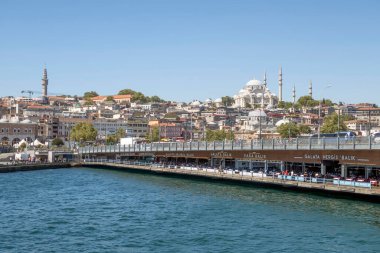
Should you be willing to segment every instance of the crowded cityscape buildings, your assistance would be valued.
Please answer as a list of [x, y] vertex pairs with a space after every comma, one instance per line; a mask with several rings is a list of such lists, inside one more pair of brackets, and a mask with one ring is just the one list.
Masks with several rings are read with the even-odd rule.
[[[41, 143], [49, 142], [57, 137], [65, 141], [69, 141], [72, 128], [79, 123], [83, 122], [91, 124], [97, 130], [96, 143], [105, 143], [109, 135], [115, 135], [118, 131], [123, 133], [121, 137], [129, 137], [138, 138], [142, 141], [186, 141], [209, 140], [213, 132], [218, 131], [229, 133], [229, 137], [238, 140], [245, 140], [263, 138], [290, 138], [311, 136], [320, 132], [328, 117], [338, 116], [337, 129], [330, 131], [351, 131], [360, 136], [368, 136], [380, 131], [380, 108], [375, 104], [368, 103], [352, 104], [328, 100], [328, 98], [314, 98], [312, 82], [301, 85], [307, 87], [309, 93], [296, 96], [296, 86], [283, 82], [283, 72], [280, 66], [278, 76], [278, 95], [271, 91], [265, 73], [262, 80], [253, 79], [248, 81], [237, 94], [218, 98], [211, 98], [204, 101], [195, 100], [190, 102], [170, 101], [165, 101], [155, 95], [149, 99], [142, 94], [131, 90], [114, 94], [98, 94], [94, 90], [82, 95], [49, 95], [48, 88], [48, 73], [44, 66], [42, 78], [42, 92], [22, 89], [20, 97], [5, 96], [1, 98], [0, 111], [0, 140], [2, 145], [16, 145], [22, 141], [32, 143], [37, 140]], [[287, 92], [291, 95], [292, 101], [284, 101], [282, 95]], [[298, 127], [300, 131], [292, 132], [292, 127]], [[158, 132], [153, 138], [153, 132]], [[236, 84], [237, 90], [240, 85]]]

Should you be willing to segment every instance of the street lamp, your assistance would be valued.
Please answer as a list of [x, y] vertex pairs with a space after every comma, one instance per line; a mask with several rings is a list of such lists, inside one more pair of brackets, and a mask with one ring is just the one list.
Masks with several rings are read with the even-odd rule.
[[338, 104], [338, 135], [339, 137], [340, 127], [340, 107]]

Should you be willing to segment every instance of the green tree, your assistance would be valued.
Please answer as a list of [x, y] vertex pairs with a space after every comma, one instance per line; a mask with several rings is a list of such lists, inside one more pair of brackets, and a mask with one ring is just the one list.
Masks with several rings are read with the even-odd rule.
[[116, 131], [115, 135], [118, 141], [122, 138], [126, 137], [125, 136], [125, 132], [126, 133], [125, 129], [121, 128], [120, 128]]
[[[334, 113], [330, 115], [323, 118], [323, 124], [321, 128], [321, 132], [324, 133], [331, 133], [338, 132], [338, 114]], [[339, 125], [339, 131], [347, 131], [347, 127], [344, 123], [345, 119], [346, 120], [348, 119], [344, 116], [340, 116]]]
[[145, 96], [143, 93], [135, 91], [131, 89], [124, 89], [119, 91], [118, 95], [130, 95], [132, 96], [131, 101], [134, 102], [146, 103], [151, 102], [165, 102], [160, 97], [156, 96], [148, 97], [150, 96]]
[[293, 107], [293, 103], [290, 102], [280, 101], [277, 106], [278, 108], [289, 109]]
[[326, 106], [332, 106], [335, 104], [331, 101], [333, 100], [327, 99], [323, 99], [323, 103], [322, 104]]
[[124, 90], [120, 90], [118, 94], [119, 95], [134, 95], [136, 92], [130, 89], [122, 89]]
[[225, 106], [230, 106], [234, 103], [234, 99], [232, 97], [228, 96], [224, 96], [220, 99], [222, 99], [222, 104]]
[[310, 134], [312, 132], [310, 127], [302, 124], [298, 125], [299, 130], [301, 134]]
[[92, 124], [85, 122], [81, 122], [77, 124], [71, 129], [70, 135], [70, 139], [76, 141], [80, 142], [87, 141], [95, 141], [97, 136], [97, 131], [93, 126]]
[[19, 145], [18, 149], [21, 153], [22, 152], [26, 149], [27, 146], [25, 142], [24, 142], [20, 145]]
[[148, 102], [148, 98], [144, 96], [145, 95], [140, 92], [134, 92], [136, 93], [132, 96], [131, 101], [134, 102], [146, 103]]
[[157, 103], [163, 102], [165, 101], [161, 99], [161, 98], [157, 96], [153, 96], [151, 97], [150, 98], [150, 102]]
[[291, 122], [290, 123], [286, 123], [282, 124], [281, 125], [277, 127], [277, 131], [283, 139], [284, 138], [292, 138], [296, 137], [300, 135], [300, 130], [299, 128], [295, 123]]
[[89, 92], [85, 92], [83, 96], [84, 99], [87, 100], [94, 97], [99, 96], [97, 92], [93, 91], [87, 91]]
[[218, 141], [229, 140], [233, 140], [234, 138], [234, 133], [231, 131], [226, 132], [225, 130], [212, 130], [208, 129], [207, 131], [206, 129], [206, 141]]
[[52, 145], [55, 146], [59, 147], [64, 145], [64, 144], [63, 140], [59, 138], [55, 138], [54, 140], [53, 138]]
[[114, 101], [113, 96], [107, 96], [106, 100], [104, 101]]
[[301, 96], [297, 101], [297, 103], [295, 103], [302, 107], [313, 107], [319, 105], [319, 101], [315, 100], [310, 96]]
[[87, 98], [84, 104], [86, 106], [90, 106], [95, 104], [94, 100], [93, 102], [90, 98], [88, 100]]
[[148, 135], [146, 138], [148, 142], [156, 142], [160, 140], [159, 131], [159, 127], [157, 126], [153, 126], [155, 127], [151, 127]]
[[115, 135], [108, 135], [106, 138], [106, 144], [108, 145], [112, 145], [117, 143], [117, 139]]
[[232, 130], [227, 132], [226, 131], [225, 139], [228, 140], [234, 140], [235, 138], [234, 132]]

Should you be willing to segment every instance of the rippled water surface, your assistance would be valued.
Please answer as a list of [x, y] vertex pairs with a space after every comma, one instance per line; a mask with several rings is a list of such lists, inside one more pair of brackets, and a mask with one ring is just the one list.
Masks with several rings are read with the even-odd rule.
[[0, 174], [0, 252], [323, 252], [380, 252], [380, 204], [329, 198], [290, 192], [181, 179], [96, 169], [78, 169], [49, 170]]

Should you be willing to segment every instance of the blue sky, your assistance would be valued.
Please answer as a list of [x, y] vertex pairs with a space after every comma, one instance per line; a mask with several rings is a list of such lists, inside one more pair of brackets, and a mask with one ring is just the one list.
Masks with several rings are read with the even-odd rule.
[[277, 77], [279, 65], [283, 66], [284, 88], [284, 98], [290, 101], [292, 86], [296, 86], [297, 96], [307, 94], [309, 80], [313, 81], [314, 94], [316, 99], [324, 97], [347, 103], [364, 102], [380, 103], [379, 89], [380, 51], [380, 1], [266, 0], [196, 0], [186, 1], [164, 0], [133, 0], [107, 1], [92, 0], [38, 1], [0, 0], [0, 96], [10, 95], [19, 96], [22, 89], [41, 90], [42, 65], [47, 64], [49, 79], [49, 92], [80, 95], [89, 90], [94, 90], [103, 95], [116, 94], [120, 89], [129, 88], [140, 91], [147, 95], [157, 95], [165, 99], [181, 101], [201, 100], [235, 94], [252, 78], [261, 79], [267, 70], [269, 88], [277, 94]]

